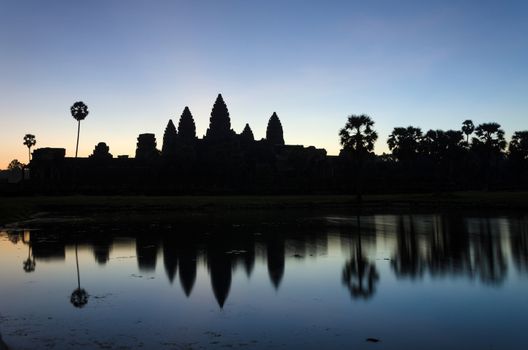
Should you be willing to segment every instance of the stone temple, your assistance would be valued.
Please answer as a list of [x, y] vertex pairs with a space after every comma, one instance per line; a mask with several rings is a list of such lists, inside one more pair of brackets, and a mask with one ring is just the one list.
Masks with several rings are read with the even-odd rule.
[[169, 119], [159, 148], [155, 134], [146, 133], [140, 134], [137, 139], [135, 157], [121, 156], [113, 157], [107, 144], [102, 142], [96, 145], [92, 154], [87, 158], [65, 158], [65, 148], [41, 148], [35, 150], [30, 164], [31, 176], [27, 186], [46, 192], [125, 193], [129, 192], [170, 193], [282, 193], [326, 190], [334, 179], [336, 157], [328, 157], [324, 149], [285, 144], [282, 125], [278, 115], [274, 112], [270, 117], [264, 139], [256, 140], [250, 126], [246, 124], [240, 134], [232, 130], [230, 115], [223, 97], [219, 94], [212, 108], [209, 126], [203, 138], [198, 138], [193, 116], [189, 108], [185, 107], [177, 124]]

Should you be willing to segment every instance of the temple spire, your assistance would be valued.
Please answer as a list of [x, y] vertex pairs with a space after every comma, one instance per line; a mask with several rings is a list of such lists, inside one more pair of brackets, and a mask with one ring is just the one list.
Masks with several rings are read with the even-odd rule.
[[283, 136], [283, 131], [281, 123], [276, 113], [274, 112], [270, 118], [268, 124], [266, 132], [266, 139], [273, 145], [283, 145], [285, 144]]
[[169, 120], [165, 130], [163, 138], [162, 155], [164, 157], [168, 157], [168, 158], [176, 156], [177, 142], [177, 132], [174, 124], [172, 120]]
[[254, 135], [249, 125], [250, 124], [246, 124], [241, 134], [240, 134], [243, 139], [249, 141], [254, 141]]
[[183, 111], [182, 115], [181, 115], [178, 127], [179, 136], [182, 140], [187, 141], [193, 141], [196, 137], [196, 129], [194, 120], [192, 115], [188, 107], [186, 106]]
[[211, 114], [209, 127], [206, 133], [206, 137], [219, 138], [223, 138], [232, 135], [229, 113], [226, 105], [223, 99], [221, 94], [219, 94], [214, 104]]

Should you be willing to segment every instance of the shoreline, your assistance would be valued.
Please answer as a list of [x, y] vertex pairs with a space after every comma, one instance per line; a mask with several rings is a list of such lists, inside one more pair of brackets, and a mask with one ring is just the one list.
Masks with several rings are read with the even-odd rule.
[[364, 213], [385, 211], [464, 210], [528, 210], [528, 192], [452, 192], [454, 193], [434, 194], [430, 193], [414, 194], [364, 195], [360, 206], [355, 195], [311, 195], [279, 196], [110, 196], [92, 195], [13, 197], [4, 197], [0, 204], [0, 226], [15, 222], [19, 222], [48, 215], [87, 217], [101, 215], [117, 215], [126, 220], [132, 214], [136, 215], [169, 213], [175, 217], [198, 213], [226, 213], [265, 210], [347, 210], [355, 212], [360, 211]]

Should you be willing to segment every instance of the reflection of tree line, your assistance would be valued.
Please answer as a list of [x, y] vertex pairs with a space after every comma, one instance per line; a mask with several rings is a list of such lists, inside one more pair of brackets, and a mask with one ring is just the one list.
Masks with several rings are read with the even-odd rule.
[[[171, 284], [178, 278], [184, 294], [189, 297], [193, 290], [199, 265], [204, 264], [208, 270], [213, 293], [220, 307], [226, 302], [230, 291], [233, 271], [240, 267], [250, 279], [256, 260], [266, 261], [270, 282], [275, 289], [279, 289], [284, 276], [287, 258], [303, 259], [325, 253], [327, 248], [327, 235], [315, 233], [313, 229], [305, 231], [272, 228], [262, 234], [255, 234], [243, 229], [235, 234], [232, 229], [221, 228], [211, 233], [175, 231], [136, 235], [135, 239], [138, 268], [146, 272], [155, 270], [160, 248], [163, 253], [163, 264], [167, 277]], [[510, 244], [512, 259], [519, 272], [528, 273], [528, 221], [523, 217], [507, 221], [510, 235], [505, 237], [497, 220], [487, 219], [466, 220], [458, 216], [393, 216], [393, 224], [386, 223], [395, 241], [393, 251], [389, 257], [392, 270], [398, 278], [422, 278], [425, 273], [435, 276], [458, 275], [477, 279], [488, 284], [499, 284], [504, 281], [507, 271], [507, 257], [500, 239]], [[346, 226], [341, 230], [342, 243], [349, 246], [348, 258], [341, 270], [341, 279], [353, 298], [365, 299], [374, 295], [380, 276], [376, 266], [376, 261], [368, 252], [376, 243], [376, 227], [359, 219], [352, 225]], [[28, 257], [23, 262], [23, 269], [28, 272], [35, 271], [37, 260], [65, 259], [65, 245], [91, 246], [96, 261], [100, 264], [107, 264], [114, 240], [111, 236], [100, 234], [92, 236], [78, 237], [77, 241], [68, 235], [48, 234], [42, 231], [30, 237], [25, 235], [21, 239], [28, 247]], [[11, 233], [10, 240], [19, 241], [20, 233]], [[79, 276], [76, 290], [82, 290]]]
[[[400, 216], [396, 228], [396, 247], [394, 255], [391, 260], [392, 267], [397, 277], [405, 277], [414, 278], [421, 277], [427, 270], [432, 276], [453, 275], [463, 275], [470, 278], [477, 278], [486, 284], [499, 284], [504, 281], [507, 271], [507, 265], [504, 251], [501, 242], [501, 232], [497, 221], [488, 219], [475, 219], [470, 223], [457, 216], [453, 216], [449, 218], [441, 216], [433, 216], [431, 222], [421, 222], [426, 226], [418, 230], [419, 218]], [[512, 231], [509, 238], [512, 249], [514, 253], [514, 241], [524, 234], [526, 240], [526, 233]], [[528, 250], [512, 254], [516, 262], [521, 255], [528, 256]], [[475, 232], [469, 230], [474, 225]]]

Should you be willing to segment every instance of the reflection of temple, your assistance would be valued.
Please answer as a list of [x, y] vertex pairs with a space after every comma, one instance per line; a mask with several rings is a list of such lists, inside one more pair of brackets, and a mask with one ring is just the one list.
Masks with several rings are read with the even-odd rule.
[[145, 235], [139, 235], [136, 239], [136, 250], [138, 265], [140, 271], [154, 271], [156, 267], [158, 248], [158, 241], [156, 236], [144, 234]]
[[197, 269], [197, 261], [198, 257], [197, 252], [197, 247], [192, 239], [187, 239], [183, 237], [170, 235], [163, 240], [163, 257], [166, 274], [171, 284], [173, 283], [177, 273], [178, 273], [181, 286], [186, 296], [189, 297], [192, 291], [196, 279]]
[[113, 157], [108, 146], [102, 142], [96, 145], [92, 154], [87, 158], [65, 158], [65, 149], [49, 148], [35, 149], [31, 164], [31, 183], [40, 190], [82, 190], [87, 192], [141, 190], [158, 190], [178, 193], [205, 190], [218, 192], [229, 191], [257, 191], [316, 190], [328, 185], [330, 159], [324, 149], [285, 144], [282, 125], [276, 113], [269, 119], [265, 139], [256, 140], [248, 124], [239, 135], [231, 127], [230, 115], [222, 96], [218, 95], [211, 112], [210, 123], [205, 136], [201, 139], [197, 137], [194, 118], [186, 106], [177, 125], [170, 119], [165, 130], [161, 150], [157, 149], [156, 135], [149, 133], [139, 134], [134, 158], [123, 156]]
[[275, 288], [278, 289], [282, 280], [284, 274], [285, 264], [285, 246], [284, 237], [280, 237], [279, 235], [274, 235], [267, 239], [267, 264], [269, 276], [272, 283]]
[[[186, 297], [191, 297], [197, 278], [199, 268], [206, 268], [214, 298], [220, 307], [224, 307], [233, 288], [234, 275], [241, 273], [252, 279], [251, 273], [256, 263], [267, 270], [270, 288], [281, 289], [289, 275], [285, 273], [288, 263], [294, 260], [313, 259], [326, 254], [330, 243], [337, 244], [343, 251], [345, 259], [342, 266], [334, 271], [355, 300], [373, 297], [382, 277], [378, 268], [384, 263], [397, 278], [420, 279], [428, 275], [434, 278], [457, 276], [477, 280], [485, 284], [500, 285], [506, 280], [510, 260], [520, 273], [528, 273], [528, 225], [525, 217], [509, 219], [466, 218], [455, 215], [388, 216], [383, 217], [384, 227], [373, 225], [374, 219], [354, 220], [339, 229], [290, 225], [249, 226], [235, 229], [230, 225], [216, 226], [209, 224], [182, 225], [178, 228], [126, 227], [126, 234], [136, 242], [134, 246], [127, 237], [127, 249], [135, 250], [138, 269], [144, 272], [154, 271], [160, 258], [170, 284], [180, 287]], [[66, 248], [71, 249], [77, 241], [80, 250], [90, 249], [97, 264], [111, 264], [110, 255], [113, 249], [118, 250], [120, 239], [111, 229], [106, 230], [98, 227], [72, 237], [70, 232], [76, 232], [79, 227], [66, 227], [60, 232], [54, 227], [44, 227], [34, 232], [10, 232], [6, 234], [13, 244], [25, 244], [24, 255], [20, 262], [25, 272], [38, 271], [46, 263], [65, 259]], [[378, 244], [385, 244], [381, 256], [373, 257]]]

